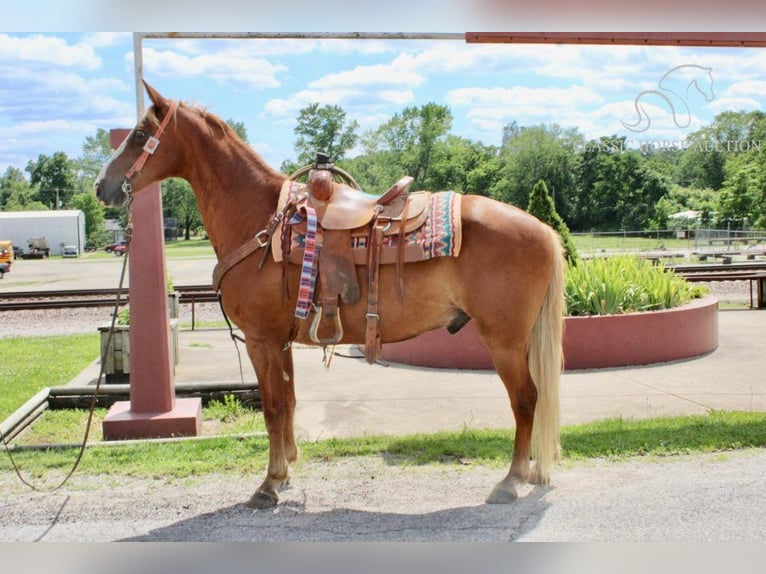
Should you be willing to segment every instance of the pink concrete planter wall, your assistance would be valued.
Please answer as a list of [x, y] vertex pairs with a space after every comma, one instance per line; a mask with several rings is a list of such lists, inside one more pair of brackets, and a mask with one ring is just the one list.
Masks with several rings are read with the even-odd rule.
[[[564, 353], [566, 370], [574, 370], [649, 364], [701, 356], [718, 348], [718, 300], [713, 297], [704, 297], [681, 307], [669, 310], [594, 317], [569, 317], [565, 318]], [[427, 333], [408, 341], [383, 345], [383, 358], [388, 361], [434, 368], [467, 369], [493, 369], [492, 361], [472, 322], [455, 335], [451, 335], [444, 329]]]

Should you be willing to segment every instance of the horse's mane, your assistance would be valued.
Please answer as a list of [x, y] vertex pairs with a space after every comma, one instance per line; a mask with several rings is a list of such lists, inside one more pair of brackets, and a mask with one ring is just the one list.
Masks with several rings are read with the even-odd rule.
[[[235, 133], [227, 123], [219, 117], [208, 111], [208, 108], [200, 104], [189, 101], [181, 101], [175, 112], [176, 114], [181, 107], [188, 109], [199, 114], [210, 127], [217, 128], [221, 130], [225, 136]], [[152, 124], [157, 127], [160, 125], [160, 120], [157, 116], [153, 105], [148, 112], [147, 117]]]
[[[174, 113], [177, 115], [179, 110], [183, 108], [191, 111], [199, 115], [203, 120], [211, 131], [211, 133], [216, 133], [225, 138], [230, 138], [236, 145], [246, 149], [252, 160], [256, 162], [264, 173], [277, 178], [279, 186], [282, 180], [286, 176], [280, 173], [267, 164], [254, 149], [240, 138], [232, 127], [225, 121], [218, 116], [208, 111], [207, 107], [201, 105], [193, 102], [185, 101], [180, 101]], [[156, 112], [153, 105], [147, 112], [147, 118], [154, 126], [160, 126], [160, 121], [157, 117]], [[173, 121], [177, 119], [174, 116]]]

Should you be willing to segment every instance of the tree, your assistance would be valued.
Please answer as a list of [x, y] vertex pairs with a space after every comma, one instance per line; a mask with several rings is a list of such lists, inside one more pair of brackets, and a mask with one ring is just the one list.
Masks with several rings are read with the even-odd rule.
[[429, 185], [435, 190], [442, 190], [449, 189], [466, 194], [472, 194], [488, 196], [490, 188], [496, 177], [500, 167], [496, 148], [453, 135], [447, 135], [444, 141], [438, 143], [434, 148], [430, 165]]
[[452, 115], [449, 107], [431, 103], [418, 107], [410, 106], [403, 109], [401, 113], [395, 115], [387, 122], [378, 128], [379, 143], [382, 144], [382, 149], [389, 152], [396, 165], [400, 167], [403, 174], [412, 176], [415, 181], [414, 186], [421, 188], [430, 188], [429, 175], [433, 153], [438, 143], [444, 140], [451, 129]]
[[30, 184], [38, 186], [37, 200], [53, 209], [58, 209], [68, 204], [70, 199], [77, 189], [77, 179], [74, 164], [68, 158], [65, 152], [58, 151], [51, 157], [44, 155], [39, 155], [37, 162], [29, 161], [26, 170], [30, 175]]
[[191, 236], [191, 232], [202, 225], [202, 217], [193, 190], [188, 182], [179, 178], [171, 178], [161, 182], [162, 192], [163, 209], [165, 217], [174, 217], [178, 219], [179, 225], [183, 230], [184, 235], [184, 239], [189, 240]]
[[573, 207], [572, 227], [576, 229], [604, 229], [608, 230], [627, 229], [645, 229], [654, 218], [654, 210], [660, 198], [669, 194], [669, 184], [663, 176], [651, 168], [639, 152], [626, 148], [624, 137], [612, 136], [589, 142], [582, 153], [579, 164], [577, 192]]
[[232, 119], [228, 119], [226, 122], [240, 138], [243, 142], [248, 143], [247, 131], [244, 123], [240, 121], [236, 121]]
[[110, 144], [110, 133], [105, 129], [99, 128], [95, 135], [86, 137], [85, 141], [82, 146], [82, 155], [72, 162], [77, 178], [77, 186], [79, 191], [92, 193], [93, 185], [102, 167], [108, 160], [112, 152]]
[[540, 180], [546, 181], [553, 198], [557, 210], [565, 220], [571, 219], [572, 204], [576, 189], [576, 177], [578, 160], [575, 149], [582, 140], [582, 136], [575, 130], [565, 130], [556, 124], [519, 127], [515, 122], [504, 127], [500, 159], [501, 167], [496, 181], [491, 190], [492, 197], [521, 207], [527, 204], [530, 189]]
[[5, 174], [0, 179], [0, 209], [4, 209], [12, 197], [27, 192], [30, 194], [34, 193], [24, 175], [22, 171], [15, 167], [11, 166], [6, 169]]
[[719, 222], [728, 224], [733, 228], [741, 228], [758, 218], [760, 214], [756, 213], [756, 208], [759, 204], [759, 174], [755, 166], [744, 162], [739, 162], [741, 166], [727, 178], [719, 194]]
[[25, 178], [22, 171], [16, 167], [10, 166], [0, 180], [0, 209], [8, 211], [47, 210], [48, 206], [44, 205], [36, 199], [37, 191]]
[[529, 196], [528, 212], [553, 228], [559, 235], [567, 262], [571, 265], [576, 265], [579, 258], [568, 228], [566, 224], [557, 212], [553, 201], [549, 193], [545, 181], [539, 180], [534, 186]]
[[338, 105], [322, 105], [314, 102], [300, 110], [294, 132], [298, 137], [294, 146], [298, 156], [298, 165], [313, 163], [317, 151], [326, 152], [334, 163], [344, 159], [348, 151], [356, 144], [358, 137], [356, 133], [359, 124], [354, 120], [348, 122], [345, 111]]
[[80, 210], [84, 213], [86, 234], [86, 242], [91, 245], [97, 246], [105, 244], [108, 240], [109, 236], [105, 228], [105, 209], [100, 203], [94, 194], [89, 192], [83, 192], [75, 195], [71, 201], [71, 207]]

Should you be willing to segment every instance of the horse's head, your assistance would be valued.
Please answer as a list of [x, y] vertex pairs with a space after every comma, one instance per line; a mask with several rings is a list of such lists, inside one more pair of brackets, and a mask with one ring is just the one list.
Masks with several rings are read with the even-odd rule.
[[94, 184], [95, 192], [99, 200], [109, 206], [121, 205], [133, 190], [139, 190], [153, 183], [169, 176], [169, 171], [174, 154], [171, 145], [160, 145], [165, 129], [172, 120], [177, 108], [177, 103], [166, 99], [144, 81], [145, 88], [153, 104], [102, 168]]

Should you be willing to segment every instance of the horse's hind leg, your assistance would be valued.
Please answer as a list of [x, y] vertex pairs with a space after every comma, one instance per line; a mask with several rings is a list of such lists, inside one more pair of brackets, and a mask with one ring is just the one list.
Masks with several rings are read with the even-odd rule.
[[265, 508], [275, 506], [279, 498], [277, 489], [289, 481], [288, 460], [297, 457], [297, 449], [292, 431], [286, 432], [287, 425], [292, 423], [295, 401], [294, 389], [292, 383], [292, 355], [286, 355], [280, 345], [273, 342], [260, 340], [256, 342], [247, 338], [247, 350], [256, 372], [264, 417], [269, 438], [269, 459], [266, 477], [248, 502], [248, 506], [255, 508]]
[[492, 352], [497, 372], [504, 384], [509, 396], [516, 426], [513, 455], [509, 471], [505, 478], [495, 486], [487, 499], [487, 503], [510, 503], [518, 497], [518, 485], [525, 483], [529, 480], [531, 438], [535, 408], [537, 400], [537, 391], [529, 372], [525, 349], [507, 349]]

